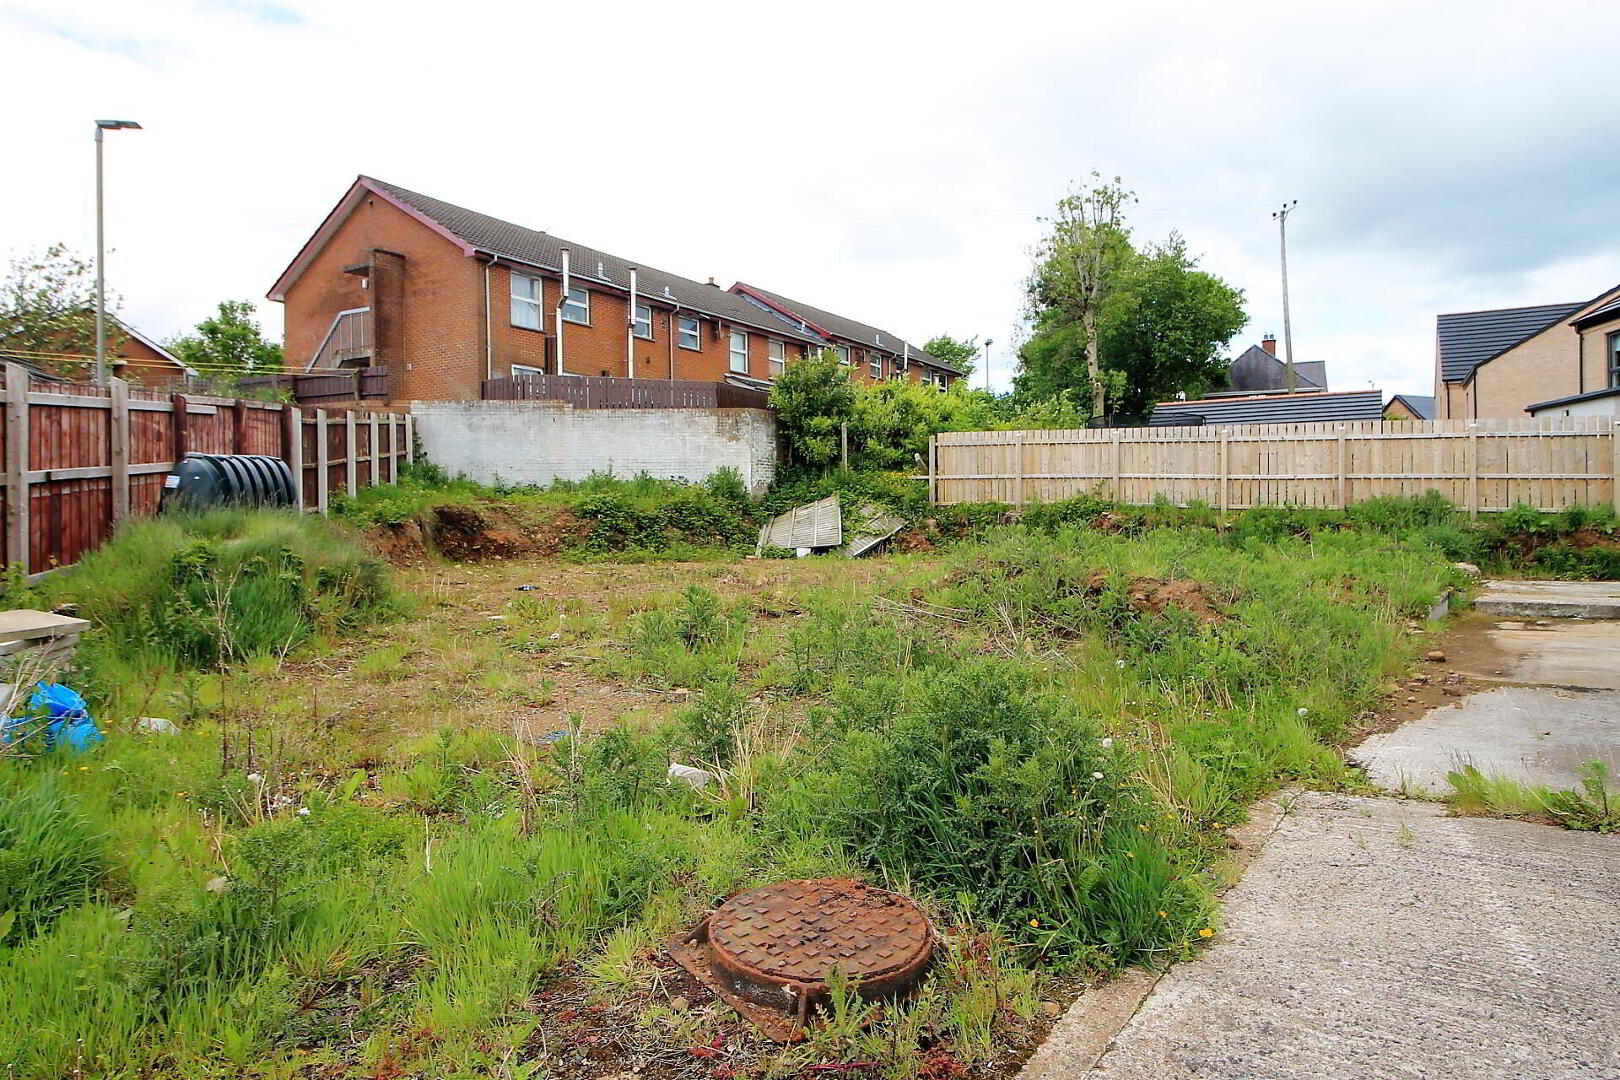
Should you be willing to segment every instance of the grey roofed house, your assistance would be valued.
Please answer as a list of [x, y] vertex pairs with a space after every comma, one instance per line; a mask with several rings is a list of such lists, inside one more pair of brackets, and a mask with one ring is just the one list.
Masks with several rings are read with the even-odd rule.
[[[1260, 345], [1251, 346], [1232, 361], [1228, 369], [1226, 386], [1209, 392], [1210, 398], [1249, 394], [1261, 394], [1287, 391], [1286, 363], [1274, 354], [1275, 340], [1269, 337]], [[1295, 392], [1319, 392], [1328, 389], [1324, 361], [1295, 362]]]
[[1437, 315], [1437, 340], [1442, 380], [1446, 382], [1464, 382], [1482, 364], [1566, 318], [1591, 301], [1574, 302]]
[[1416, 416], [1424, 420], [1433, 420], [1435, 415], [1435, 397], [1431, 395], [1395, 394], [1390, 400], [1390, 405], [1394, 406], [1397, 402], [1401, 403]]
[[863, 346], [870, 346], [897, 356], [909, 354], [912, 360], [925, 363], [959, 375], [961, 371], [957, 366], [925, 352], [921, 347], [884, 330], [786, 297], [772, 291], [740, 281], [732, 285], [732, 291], [741, 298], [762, 301], [761, 305], [787, 319], [800, 319], [813, 331], [828, 337], [837, 338]]
[[1370, 389], [1362, 391], [1320, 392], [1258, 396], [1211, 398], [1189, 401], [1173, 401], [1156, 404], [1149, 422], [1152, 426], [1311, 423], [1346, 421], [1377, 421], [1383, 418], [1384, 400], [1381, 390]]
[[585, 282], [598, 281], [623, 289], [628, 288], [630, 267], [637, 267], [639, 293], [650, 299], [671, 299], [688, 308], [737, 323], [778, 333], [818, 346], [825, 343], [820, 335], [770, 316], [759, 307], [714, 284], [704, 284], [556, 237], [549, 233], [527, 228], [367, 177], [362, 177], [477, 249], [560, 273], [562, 248], [570, 249], [570, 275]]

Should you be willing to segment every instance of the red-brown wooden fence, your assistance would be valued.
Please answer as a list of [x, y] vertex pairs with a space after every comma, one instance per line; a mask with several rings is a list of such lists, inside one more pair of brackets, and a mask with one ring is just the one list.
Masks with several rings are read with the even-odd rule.
[[396, 479], [401, 461], [412, 461], [413, 425], [409, 413], [299, 408], [295, 405], [176, 394], [134, 388], [115, 378], [105, 387], [40, 380], [19, 364], [5, 364], [5, 386], [0, 391], [0, 466], [4, 479], [0, 508], [4, 526], [5, 559], [32, 576], [74, 563], [105, 540], [125, 516], [155, 514], [165, 476], [178, 458], [189, 452], [265, 454], [278, 457], [290, 464], [299, 506], [324, 512], [332, 495]]

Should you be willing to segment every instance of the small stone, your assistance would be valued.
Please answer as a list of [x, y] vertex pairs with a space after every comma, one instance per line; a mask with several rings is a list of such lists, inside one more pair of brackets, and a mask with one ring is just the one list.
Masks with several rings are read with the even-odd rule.
[[1055, 1018], [1060, 1015], [1062, 1010], [1060, 1005], [1056, 1002], [1052, 1001], [1041, 1001], [1041, 1009], [1044, 1015], [1049, 1018]]
[[1447, 656], [1444, 651], [1436, 649], [1437, 650], [1431, 650], [1425, 654], [1425, 661], [1440, 663], [1446, 661]]
[[1481, 572], [1479, 567], [1472, 562], [1457, 562], [1453, 564], [1455, 568], [1473, 576], [1480, 576]]
[[1415, 696], [1408, 696], [1406, 699], [1406, 703], [1411, 704], [1416, 703], [1419, 699]]
[[1464, 691], [1457, 687], [1449, 685], [1442, 687], [1442, 692], [1449, 696], [1458, 697], [1463, 695]]
[[684, 996], [677, 996], [670, 1001], [670, 1007], [672, 1011], [680, 1013], [688, 1011], [691, 1005], [688, 999]]

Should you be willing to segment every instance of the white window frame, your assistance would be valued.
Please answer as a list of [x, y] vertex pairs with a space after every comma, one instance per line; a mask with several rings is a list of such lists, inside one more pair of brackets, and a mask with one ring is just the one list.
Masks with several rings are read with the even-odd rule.
[[875, 351], [868, 350], [869, 373], [871, 377], [878, 380], [882, 380], [884, 367], [882, 354]]
[[[545, 326], [543, 314], [544, 290], [542, 279], [534, 276], [513, 272], [510, 276], [511, 280], [510, 297], [511, 302], [510, 321], [512, 326], [544, 332]], [[517, 291], [519, 282], [527, 282], [533, 289], [533, 296], [521, 295]], [[534, 320], [533, 325], [519, 320], [519, 311], [528, 312]]]
[[[728, 370], [733, 373], [748, 374], [748, 361], [749, 333], [744, 330], [731, 329], [728, 344]], [[741, 367], [737, 366], [737, 343], [739, 336], [742, 340], [741, 356], [742, 360]]]
[[768, 376], [773, 377], [782, 374], [785, 370], [787, 358], [785, 342], [775, 339], [768, 339]]
[[[677, 316], [676, 324], [677, 328], [677, 344], [680, 348], [695, 351], [701, 351], [701, 322], [696, 316]], [[692, 343], [687, 344], [687, 336], [690, 331]], [[692, 326], [689, 332], [687, 328], [688, 323]]]
[[[590, 291], [582, 286], [572, 286], [562, 306], [562, 319], [567, 322], [579, 325], [590, 325]], [[584, 318], [575, 317], [571, 312], [582, 308], [584, 312]], [[577, 302], [574, 294], [578, 294], [583, 297], [583, 302]]]
[[851, 358], [850, 348], [845, 345], [834, 345], [835, 354], [838, 358], [840, 363], [846, 366], [850, 364]]
[[545, 374], [545, 369], [531, 365], [511, 364], [510, 369], [511, 377], [537, 376]]
[[[632, 320], [634, 337], [646, 340], [654, 340], [652, 309], [650, 304], [638, 302], [635, 306]], [[644, 321], [640, 316], [643, 311], [647, 313]]]

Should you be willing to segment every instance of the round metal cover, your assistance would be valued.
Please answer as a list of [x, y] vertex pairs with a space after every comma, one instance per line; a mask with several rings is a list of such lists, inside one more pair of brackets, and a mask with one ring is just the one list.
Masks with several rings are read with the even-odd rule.
[[802, 1010], [804, 998], [817, 998], [836, 968], [858, 985], [862, 997], [873, 998], [899, 995], [912, 987], [925, 969], [932, 950], [931, 928], [922, 910], [906, 897], [847, 879], [785, 881], [739, 894], [720, 906], [708, 920], [709, 964], [733, 991], [744, 997], [790, 1011]]

